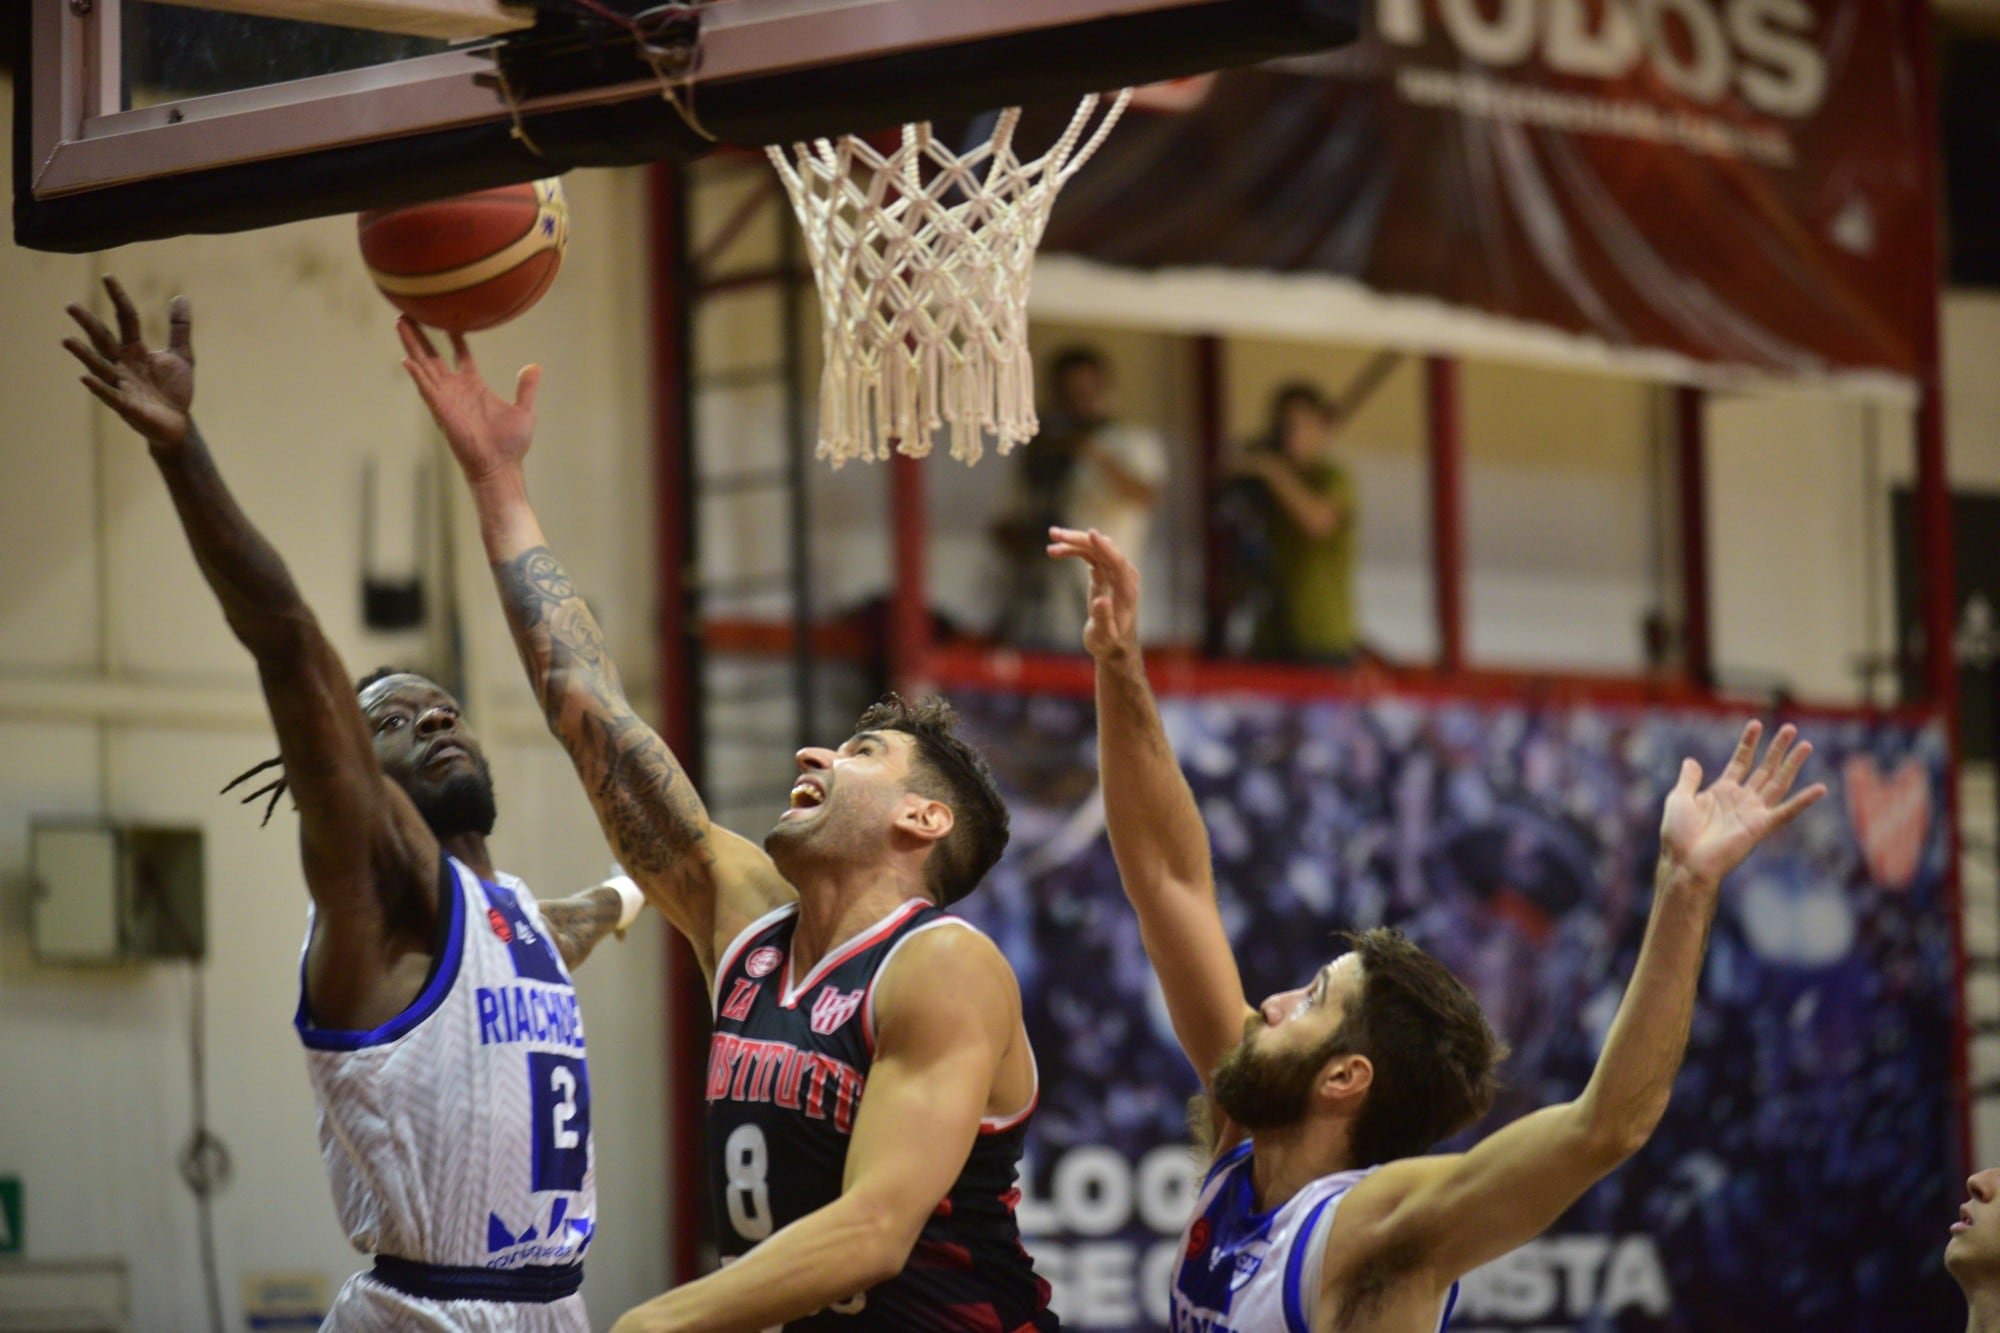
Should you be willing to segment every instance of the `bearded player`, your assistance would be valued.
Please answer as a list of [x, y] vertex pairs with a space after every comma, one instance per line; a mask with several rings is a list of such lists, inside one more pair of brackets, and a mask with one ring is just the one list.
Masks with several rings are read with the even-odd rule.
[[550, 727], [569, 752], [617, 858], [689, 941], [710, 983], [717, 1018], [708, 1071], [710, 1182], [723, 1269], [631, 1311], [617, 1329], [746, 1333], [765, 1329], [1019, 1332], [1057, 1327], [1014, 1223], [1015, 1173], [1037, 1087], [1014, 973], [989, 939], [940, 909], [973, 890], [1007, 843], [1007, 814], [981, 758], [955, 735], [944, 705], [877, 704], [838, 749], [802, 749], [790, 807], [760, 846], [714, 824], [673, 754], [628, 703], [595, 619], [546, 545], [523, 481], [539, 368], [522, 371], [513, 403], [491, 393], [459, 338], [454, 369], [407, 319], [399, 325], [410, 372], [469, 482], [508, 620]]
[[487, 761], [450, 693], [415, 673], [379, 672], [354, 685], [277, 554], [229, 493], [194, 422], [191, 314], [185, 297], [171, 303], [169, 346], [149, 351], [134, 307], [115, 279], [105, 279], [119, 334], [77, 305], [67, 309], [89, 340], [63, 340], [88, 372], [82, 383], [147, 440], [199, 565], [236, 637], [253, 655], [280, 747], [281, 775], [266, 791], [291, 791], [299, 811], [301, 859], [312, 903], [296, 1018], [318, 1104], [321, 1148], [343, 1227], [375, 1266], [344, 1285], [324, 1326], [331, 1329], [588, 1330], [579, 1284], [596, 1213], [584, 1033], [569, 973], [603, 935], [628, 924], [644, 902], [636, 887], [608, 885], [564, 901], [538, 904], [521, 881], [494, 871], [486, 844], [496, 813]]
[[1763, 840], [1825, 794], [1821, 785], [1787, 797], [1810, 750], [1787, 725], [1756, 764], [1760, 724], [1750, 722], [1720, 780], [1702, 790], [1700, 766], [1688, 758], [1665, 805], [1651, 919], [1633, 974], [1591, 1079], [1577, 1100], [1525, 1115], [1463, 1154], [1425, 1155], [1441, 1140], [1476, 1121], [1491, 1105], [1499, 1046], [1472, 994], [1445, 968], [1391, 930], [1369, 930], [1301, 987], [1249, 1006], [1218, 911], [1206, 835], [1192, 794], [1176, 762], [1143, 671], [1136, 625], [1138, 573], [1112, 543], [1097, 533], [1052, 528], [1050, 555], [1087, 562], [1093, 585], [1084, 645], [1095, 659], [1101, 778], [1112, 850], [1184, 1051], [1202, 1077], [1211, 1117], [1208, 1169], [1173, 1277], [1171, 1304], [1175, 1333], [1328, 1333], [1332, 1330], [1427, 1333], [1443, 1326], [1460, 1276], [1540, 1235], [1588, 1188], [1640, 1149], [1663, 1115], [1687, 1040], [1699, 970], [1722, 879]]

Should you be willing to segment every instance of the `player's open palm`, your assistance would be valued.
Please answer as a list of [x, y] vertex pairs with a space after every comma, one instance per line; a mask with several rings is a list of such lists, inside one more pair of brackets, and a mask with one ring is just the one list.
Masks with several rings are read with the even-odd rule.
[[139, 316], [126, 292], [114, 277], [106, 276], [103, 281], [116, 315], [118, 330], [116, 337], [90, 310], [73, 303], [66, 310], [87, 336], [88, 344], [70, 335], [62, 345], [86, 367], [83, 385], [120, 415], [135, 430], [157, 445], [180, 446], [188, 436], [194, 384], [194, 356], [191, 343], [191, 310], [187, 297], [175, 297], [169, 308], [170, 336], [167, 348], [152, 351], [144, 343]]
[[1051, 527], [1048, 551], [1053, 558], [1083, 560], [1089, 568], [1090, 584], [1088, 619], [1083, 632], [1084, 647], [1097, 660], [1104, 661], [1136, 653], [1139, 647], [1136, 624], [1139, 596], [1139, 576], [1135, 567], [1110, 539], [1094, 529], [1089, 531]]
[[404, 364], [471, 484], [521, 462], [531, 443], [535, 421], [534, 401], [541, 373], [539, 366], [524, 367], [518, 375], [514, 401], [501, 397], [485, 382], [462, 335], [450, 334], [456, 367], [440, 356], [422, 329], [408, 317], [398, 319], [398, 333], [407, 354]]
[[1756, 756], [1763, 726], [1755, 720], [1747, 724], [1724, 773], [1706, 789], [1701, 789], [1701, 767], [1692, 759], [1684, 759], [1679, 781], [1667, 798], [1662, 823], [1662, 858], [1711, 888], [1747, 857], [1756, 845], [1826, 794], [1825, 784], [1816, 784], [1795, 794], [1790, 792], [1813, 746], [1798, 741], [1795, 727], [1782, 726], [1759, 763]]

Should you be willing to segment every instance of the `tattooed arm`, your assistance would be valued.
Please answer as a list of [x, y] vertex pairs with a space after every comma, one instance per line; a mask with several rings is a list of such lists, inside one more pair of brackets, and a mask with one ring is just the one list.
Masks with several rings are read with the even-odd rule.
[[398, 321], [409, 372], [447, 439], [471, 488], [507, 619], [548, 726], [569, 753], [615, 855], [653, 903], [690, 941], [705, 971], [712, 975], [716, 955], [747, 923], [795, 895], [759, 846], [715, 825], [673, 753], [629, 703], [594, 616], [549, 548], [527, 496], [522, 464], [532, 436], [538, 366], [521, 371], [513, 404], [488, 389], [461, 337], [453, 336], [457, 367], [449, 366], [408, 319]]
[[538, 906], [549, 933], [567, 967], [573, 971], [584, 961], [602, 938], [618, 931], [623, 905], [619, 892], [608, 886], [600, 886], [564, 899], [540, 902]]

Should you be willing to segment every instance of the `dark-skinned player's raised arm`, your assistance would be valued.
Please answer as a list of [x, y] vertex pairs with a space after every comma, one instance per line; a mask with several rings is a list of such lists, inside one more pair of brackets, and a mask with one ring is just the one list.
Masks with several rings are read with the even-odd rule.
[[68, 337], [63, 344], [87, 370], [82, 383], [147, 440], [197, 561], [235, 636], [253, 656], [277, 736], [285, 777], [300, 811], [303, 870], [317, 909], [307, 965], [317, 1020], [330, 1025], [365, 1029], [402, 1010], [420, 988], [427, 963], [440, 845], [406, 794], [384, 776], [349, 675], [275, 549], [245, 515], [225, 484], [192, 418], [194, 360], [191, 305], [181, 296], [170, 307], [170, 342], [158, 351], [145, 346], [138, 313], [116, 278], [105, 278], [118, 329], [115, 335], [87, 309], [73, 304], [67, 310], [89, 341]]
[[539, 366], [523, 368], [511, 403], [486, 385], [462, 337], [452, 334], [455, 364], [447, 362], [407, 317], [398, 323], [408, 371], [454, 453], [474, 497], [483, 539], [513, 637], [549, 727], [568, 752], [615, 855], [668, 920], [689, 939], [706, 974], [712, 977], [718, 953], [749, 923], [796, 896], [759, 846], [713, 823], [705, 805], [667, 744], [630, 704], [595, 617], [550, 549], [527, 495], [522, 465], [533, 437]]

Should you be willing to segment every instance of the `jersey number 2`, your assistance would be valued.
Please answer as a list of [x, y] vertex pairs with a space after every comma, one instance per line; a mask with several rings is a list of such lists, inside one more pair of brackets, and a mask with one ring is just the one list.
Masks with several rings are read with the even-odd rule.
[[533, 1051], [527, 1055], [534, 1121], [533, 1134], [532, 1190], [582, 1190], [588, 1162], [588, 1141], [590, 1122], [590, 1093], [586, 1066], [581, 1059]]

